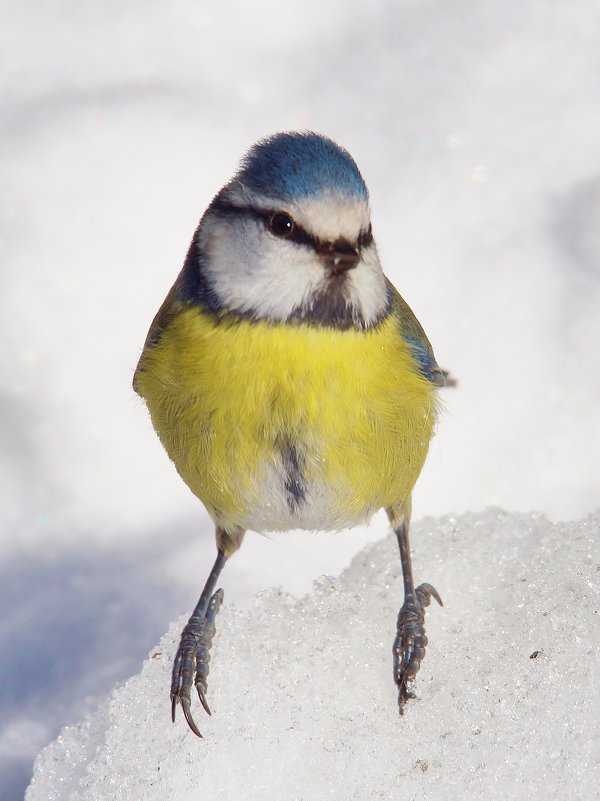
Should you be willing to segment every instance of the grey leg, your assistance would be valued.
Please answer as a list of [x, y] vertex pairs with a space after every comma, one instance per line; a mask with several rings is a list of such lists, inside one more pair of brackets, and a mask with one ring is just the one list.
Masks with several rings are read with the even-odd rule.
[[206, 712], [211, 714], [206, 698], [210, 656], [210, 649], [215, 631], [215, 619], [223, 600], [223, 589], [213, 591], [227, 558], [219, 548], [216, 560], [207, 580], [199, 600], [187, 624], [183, 629], [180, 642], [173, 665], [171, 689], [171, 705], [172, 719], [174, 723], [177, 703], [180, 702], [188, 725], [197, 736], [202, 737], [193, 719], [191, 712], [191, 692], [192, 682], [196, 687], [200, 701]]
[[394, 679], [398, 689], [398, 699], [399, 711], [402, 716], [406, 701], [415, 696], [407, 687], [414, 680], [424, 656], [427, 643], [424, 626], [425, 607], [429, 605], [432, 595], [441, 606], [443, 602], [434, 587], [426, 582], [415, 589], [413, 580], [408, 535], [408, 519], [402, 519], [394, 529], [398, 542], [404, 582], [404, 602], [400, 610], [397, 621], [397, 632], [393, 647], [393, 667]]

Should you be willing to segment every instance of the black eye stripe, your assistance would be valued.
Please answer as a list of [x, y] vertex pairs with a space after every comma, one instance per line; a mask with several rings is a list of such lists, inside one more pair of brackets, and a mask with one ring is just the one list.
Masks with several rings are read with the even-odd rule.
[[292, 216], [283, 211], [270, 209], [263, 209], [255, 207], [238, 206], [220, 201], [213, 203], [212, 210], [223, 217], [240, 216], [250, 216], [261, 221], [269, 231], [270, 222], [276, 214], [284, 214], [290, 217], [294, 224], [292, 230], [285, 238], [286, 241], [292, 242], [309, 247], [317, 252], [321, 251], [323, 247], [323, 243], [317, 238], [310, 235], [294, 221]]
[[[224, 217], [237, 216], [250, 216], [260, 220], [270, 232], [270, 224], [274, 217], [281, 214], [290, 218], [293, 223], [292, 230], [284, 237], [286, 241], [309, 247], [319, 254], [329, 253], [332, 247], [331, 243], [327, 243], [305, 231], [294, 219], [289, 213], [283, 210], [267, 209], [245, 206], [239, 206], [221, 201], [214, 201], [210, 210]], [[357, 243], [359, 248], [368, 247], [373, 241], [372, 228], [369, 224], [368, 230], [360, 232]]]
[[373, 243], [372, 227], [370, 223], [367, 230], [360, 233], [358, 241], [359, 248], [367, 247]]
[[293, 224], [291, 232], [285, 237], [286, 241], [292, 242], [309, 247], [318, 252], [322, 247], [321, 241], [307, 232], [286, 212], [282, 212], [271, 210], [266, 210], [255, 208], [248, 208], [246, 207], [240, 210], [262, 220], [268, 231], [270, 222], [277, 214], [284, 214], [292, 220]]
[[294, 221], [294, 226], [291, 234], [286, 237], [286, 241], [291, 241], [297, 244], [303, 245], [311, 248], [318, 252], [321, 246], [320, 240], [317, 238], [310, 235], [300, 226]]

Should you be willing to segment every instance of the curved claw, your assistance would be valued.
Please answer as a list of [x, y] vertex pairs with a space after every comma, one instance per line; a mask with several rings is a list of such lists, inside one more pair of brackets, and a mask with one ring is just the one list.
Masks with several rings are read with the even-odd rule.
[[178, 650], [173, 664], [171, 688], [171, 719], [175, 723], [177, 703], [181, 703], [184, 715], [189, 727], [198, 737], [202, 736], [192, 716], [191, 709], [191, 692], [192, 682], [196, 687], [200, 701], [207, 714], [212, 715], [206, 699], [207, 679], [209, 671], [210, 651], [215, 630], [215, 619], [223, 600], [224, 594], [220, 588], [211, 597], [203, 617], [193, 614], [183, 630]]
[[[402, 655], [401, 668], [405, 673], [412, 660], [414, 653], [415, 640], [414, 637], [409, 635], [404, 640], [402, 644]], [[406, 676], [404, 672], [403, 677], [405, 684]]]
[[190, 728], [198, 737], [202, 738], [202, 735], [196, 725], [193, 719], [191, 712], [190, 704], [190, 700], [186, 698], [181, 698], [181, 703], [185, 718]]
[[436, 589], [430, 583], [423, 583], [416, 588], [416, 594], [421, 606], [428, 606], [430, 602], [430, 598], [433, 597], [440, 606], [443, 607], [442, 599]]
[[209, 716], [212, 716], [212, 713], [208, 705], [203, 688], [196, 682], [196, 688], [198, 693], [199, 699], [203, 707]]

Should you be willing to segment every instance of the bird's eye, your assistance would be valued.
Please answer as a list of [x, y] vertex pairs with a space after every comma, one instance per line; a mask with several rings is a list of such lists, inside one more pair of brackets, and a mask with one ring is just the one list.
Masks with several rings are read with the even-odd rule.
[[293, 231], [295, 226], [294, 222], [289, 215], [281, 212], [277, 212], [270, 217], [268, 223], [268, 228], [275, 236], [283, 238], [289, 237]]

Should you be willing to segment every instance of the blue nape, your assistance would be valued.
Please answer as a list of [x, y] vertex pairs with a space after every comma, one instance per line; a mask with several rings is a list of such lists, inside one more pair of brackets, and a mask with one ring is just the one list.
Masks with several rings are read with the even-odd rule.
[[299, 133], [279, 133], [256, 144], [243, 159], [242, 167], [236, 178], [254, 192], [284, 201], [292, 201], [334, 190], [362, 200], [368, 200], [368, 191], [356, 164], [348, 152], [329, 139], [313, 132]]

